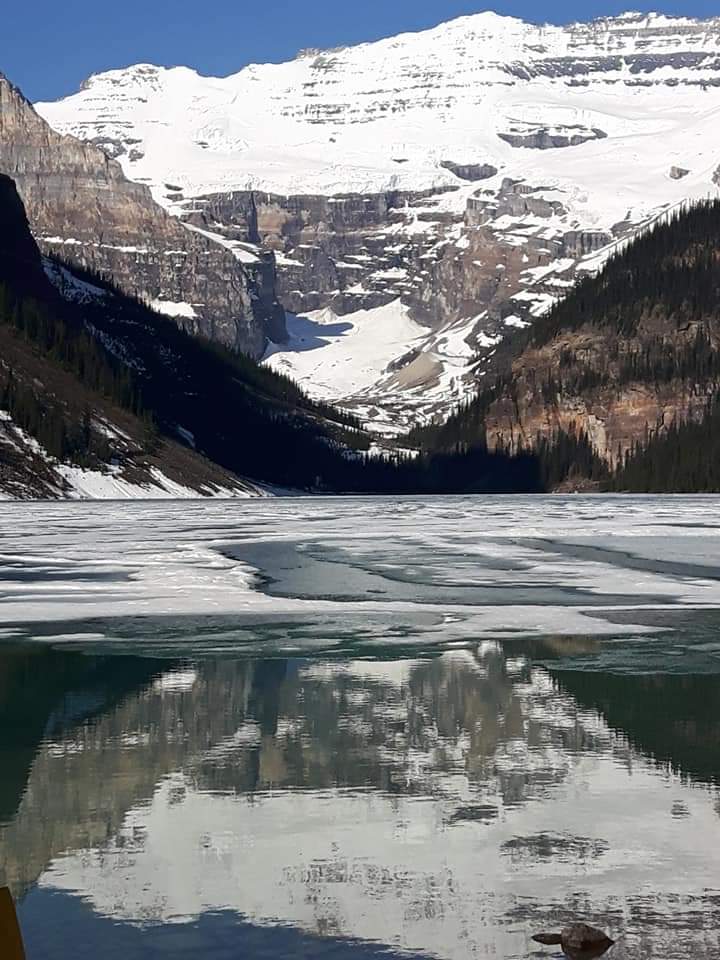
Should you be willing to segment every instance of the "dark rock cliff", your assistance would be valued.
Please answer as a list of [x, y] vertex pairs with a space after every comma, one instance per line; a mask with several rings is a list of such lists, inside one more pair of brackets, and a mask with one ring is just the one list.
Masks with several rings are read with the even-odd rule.
[[48, 283], [42, 268], [39, 251], [30, 233], [25, 211], [12, 179], [0, 173], [0, 282], [10, 281], [19, 289], [26, 291], [34, 290]]

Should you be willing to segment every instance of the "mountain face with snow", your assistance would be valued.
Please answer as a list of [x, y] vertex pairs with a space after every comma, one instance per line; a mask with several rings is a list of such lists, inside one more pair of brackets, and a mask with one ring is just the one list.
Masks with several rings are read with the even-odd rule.
[[108, 276], [125, 292], [143, 297], [187, 329], [258, 357], [263, 353], [267, 340], [284, 337], [284, 314], [275, 297], [273, 258], [264, 258], [253, 270], [240, 263], [224, 247], [186, 227], [154, 201], [147, 187], [126, 178], [119, 164], [97, 147], [59, 134], [51, 129], [16, 88], [0, 74], [0, 171], [13, 178], [22, 196], [34, 234], [43, 251]]
[[386, 432], [444, 411], [477, 388], [498, 344], [539, 316], [573, 284], [577, 271], [594, 271], [619, 244], [670, 208], [688, 199], [717, 194], [720, 173], [720, 18], [705, 21], [634, 14], [563, 27], [540, 26], [483, 12], [427, 31], [330, 51], [305, 51], [289, 64], [251, 65], [227, 78], [204, 77], [189, 69], [140, 65], [91, 77], [73, 97], [36, 107], [54, 129], [90, 142], [118, 160], [127, 178], [148, 187], [156, 201], [190, 227], [222, 244], [247, 264], [257, 263], [267, 248], [276, 252], [280, 298], [292, 313], [289, 340], [271, 345], [266, 362], [296, 377], [308, 391], [342, 402]]
[[544, 482], [552, 489], [597, 489], [598, 481], [611, 490], [642, 492], [706, 492], [720, 489], [720, 283], [720, 199], [702, 201], [672, 213], [629, 243], [594, 276], [587, 276], [520, 337], [499, 347], [495, 363], [499, 375], [489, 378], [473, 400], [444, 422], [415, 430], [411, 439], [421, 450], [437, 452], [482, 446], [514, 452], [533, 450], [543, 460]]

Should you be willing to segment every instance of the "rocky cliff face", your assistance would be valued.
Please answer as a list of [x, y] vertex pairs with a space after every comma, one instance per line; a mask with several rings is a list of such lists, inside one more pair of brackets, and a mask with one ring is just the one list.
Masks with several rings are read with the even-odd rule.
[[[587, 332], [557, 339], [542, 349], [526, 351], [513, 366], [514, 381], [512, 391], [503, 393], [491, 404], [485, 420], [486, 438], [490, 449], [529, 450], [536, 448], [539, 437], [552, 442], [560, 431], [586, 434], [595, 452], [613, 469], [621, 464], [626, 454], [655, 434], [661, 433], [674, 423], [701, 420], [720, 387], [717, 377], [709, 376], [699, 382], [689, 383], [679, 377], [660, 383], [633, 381], [620, 385], [616, 382], [576, 391], [543, 388], [543, 384], [561, 382], [563, 366], [569, 354], [581, 357], [588, 373], [601, 368], [603, 356], [608, 346], [605, 338]], [[628, 344], [629, 351], [638, 348], [640, 343]], [[682, 335], [679, 340], [687, 340], [687, 335]]]
[[[615, 230], [559, 229], [551, 238], [543, 225], [561, 222], [569, 213], [560, 200], [543, 198], [542, 192], [520, 180], [503, 178], [495, 192], [474, 188], [462, 210], [457, 209], [458, 185], [425, 190], [341, 195], [284, 195], [250, 191], [235, 191], [177, 202], [176, 210], [186, 222], [241, 250], [247, 260], [259, 255], [261, 249], [273, 250], [278, 264], [278, 294], [289, 311], [329, 319], [329, 326], [351, 322], [359, 312], [374, 314], [382, 322], [378, 309], [398, 300], [415, 323], [415, 336], [393, 349], [374, 386], [357, 393], [348, 381], [326, 396], [341, 402], [379, 429], [396, 428], [442, 410], [475, 389], [479, 365], [491, 364], [496, 345], [513, 330], [525, 327], [570, 287], [579, 262], [610, 246], [628, 231], [622, 223]], [[275, 356], [278, 367], [296, 377], [306, 371], [291, 358], [305, 343], [291, 341], [288, 349]], [[307, 374], [301, 381], [308, 392], [319, 395], [320, 383]], [[538, 224], [518, 241], [517, 224], [524, 221]], [[474, 179], [477, 170], [462, 169], [466, 179]], [[335, 366], [335, 358], [327, 351], [327, 366]]]
[[283, 339], [284, 315], [273, 294], [274, 265], [271, 259], [259, 261], [252, 270], [241, 265], [231, 253], [208, 238], [191, 232], [154, 202], [147, 186], [127, 180], [119, 164], [97, 147], [54, 132], [15, 87], [0, 74], [0, 170], [14, 178], [28, 214], [32, 230], [42, 250], [112, 278], [121, 289], [150, 302], [191, 331], [260, 357], [267, 338]]
[[[304, 194], [287, 196], [251, 191], [237, 191], [198, 198], [179, 204], [182, 217], [189, 223], [215, 230], [228, 241], [259, 244], [275, 252], [279, 267], [279, 296], [286, 308], [298, 314], [327, 307], [341, 315], [382, 305], [400, 297], [419, 300], [421, 280], [412, 266], [431, 251], [449, 223], [461, 223], [462, 216], [438, 209], [439, 199], [455, 189], [448, 187], [424, 191], [392, 191], [368, 194], [356, 193], [328, 196]], [[413, 219], [422, 223], [424, 229], [415, 234], [405, 229]], [[391, 234], [397, 235], [395, 243], [388, 241]]]

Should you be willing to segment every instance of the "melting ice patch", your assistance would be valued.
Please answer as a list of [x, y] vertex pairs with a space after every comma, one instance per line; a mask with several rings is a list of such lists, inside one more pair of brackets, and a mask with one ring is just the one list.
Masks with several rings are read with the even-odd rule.
[[[167, 504], [127, 503], [70, 505], [44, 504], [2, 506], [12, 517], [0, 540], [0, 622], [42, 639], [82, 644], [77, 634], [88, 633], [92, 646], [151, 648], [156, 654], [266, 652], [297, 656], [310, 650], [343, 653], [361, 647], [370, 655], [429, 647], [477, 646], [481, 641], [534, 636], [643, 638], [652, 645], [680, 611], [694, 617], [720, 609], [720, 549], [715, 520], [718, 498], [515, 497], [430, 499], [304, 498], [262, 501]], [[704, 655], [713, 662], [720, 654], [710, 644]]]

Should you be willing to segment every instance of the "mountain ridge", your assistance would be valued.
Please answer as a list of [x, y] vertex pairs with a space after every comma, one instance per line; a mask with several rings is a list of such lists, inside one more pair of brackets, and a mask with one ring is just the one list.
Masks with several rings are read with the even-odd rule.
[[[289, 341], [272, 344], [265, 361], [300, 381], [306, 389], [349, 409], [379, 433], [394, 433], [445, 414], [470, 397], [493, 368], [496, 345], [546, 312], [584, 272], [595, 272], [616, 248], [677, 204], [717, 194], [720, 164], [720, 18], [702, 20], [635, 13], [565, 26], [527, 24], [517, 19], [479, 13], [421, 31], [330, 51], [309, 51], [287, 63], [250, 65], [224, 78], [204, 78], [188, 68], [135, 67], [96, 75], [81, 93], [37, 108], [55, 128], [95, 143], [117, 158], [128, 176], [147, 185], [166, 210], [250, 263], [272, 250], [277, 261], [279, 297], [291, 314]], [[390, 337], [380, 336], [391, 303], [404, 315]], [[363, 343], [375, 331], [388, 348], [376, 352], [370, 369]], [[307, 320], [324, 345], [311, 351], [302, 336]], [[314, 371], [321, 366], [333, 374], [316, 387]], [[405, 327], [414, 334], [402, 342]]]

